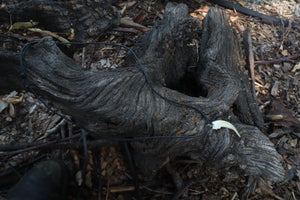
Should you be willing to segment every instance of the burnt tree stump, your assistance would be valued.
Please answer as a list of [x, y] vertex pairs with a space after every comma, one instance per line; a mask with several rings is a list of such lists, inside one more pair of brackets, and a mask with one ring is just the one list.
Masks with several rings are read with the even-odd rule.
[[[236, 36], [229, 24], [227, 16], [221, 9], [211, 8], [206, 17], [202, 28], [197, 20], [189, 17], [187, 6], [183, 4], [176, 5], [168, 4], [165, 11], [163, 20], [142, 36], [134, 48], [143, 65], [155, 89], [165, 97], [194, 106], [202, 110], [208, 117], [212, 121], [219, 119], [226, 120], [232, 123], [239, 131], [241, 138], [228, 129], [214, 130], [210, 129], [206, 134], [197, 138], [173, 139], [154, 139], [142, 141], [129, 142], [134, 151], [134, 157], [138, 167], [148, 175], [156, 171], [168, 157], [172, 159], [178, 156], [190, 156], [201, 159], [209, 166], [222, 171], [237, 170], [255, 178], [264, 177], [274, 181], [280, 181], [284, 179], [285, 172], [280, 162], [281, 158], [270, 141], [261, 131], [263, 120], [258, 108], [256, 100], [252, 96], [248, 81], [240, 47]], [[124, 65], [116, 69], [93, 72], [85, 70], [62, 52], [51, 38], [47, 37], [29, 48], [24, 56], [24, 63], [29, 83], [38, 94], [52, 102], [65, 113], [72, 116], [82, 127], [96, 133], [91, 136], [96, 138], [102, 135], [112, 137], [134, 138], [146, 136], [193, 136], [202, 133], [205, 128], [205, 120], [201, 114], [192, 109], [169, 102], [155, 95], [146, 82], [145, 77], [133, 59], [129, 54]], [[18, 71], [19, 59], [16, 53], [1, 49], [0, 54], [0, 70], [7, 69]]]

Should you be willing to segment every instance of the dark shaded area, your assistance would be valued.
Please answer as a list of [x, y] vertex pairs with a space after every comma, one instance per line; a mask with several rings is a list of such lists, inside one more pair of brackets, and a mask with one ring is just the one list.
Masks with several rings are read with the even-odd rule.
[[8, 200], [16, 200], [20, 199], [27, 200], [33, 200], [56, 199], [61, 200], [66, 199], [67, 192], [67, 188], [69, 185], [69, 173], [66, 168], [66, 167], [62, 162], [51, 160], [45, 161], [40, 163], [33, 168], [28, 172], [25, 175], [20, 181], [20, 182], [11, 189], [8, 194]]
[[174, 84], [176, 85], [167, 85], [168, 88], [176, 90], [180, 92], [189, 96], [196, 97], [206, 97], [207, 95], [207, 90], [205, 90], [202, 85], [198, 83], [197, 79], [195, 66], [191, 66], [193, 67], [188, 68], [186, 72], [184, 73], [183, 77], [179, 79], [177, 83]]

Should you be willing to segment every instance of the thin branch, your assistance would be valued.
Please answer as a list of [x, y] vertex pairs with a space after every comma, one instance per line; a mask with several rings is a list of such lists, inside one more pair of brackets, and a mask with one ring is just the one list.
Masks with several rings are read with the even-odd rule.
[[84, 164], [82, 170], [83, 183], [86, 183], [86, 173], [89, 160], [88, 150], [87, 139], [87, 135], [88, 133], [86, 131], [82, 129], [81, 132], [81, 138], [83, 147], [84, 155]]
[[[47, 149], [78, 149], [83, 148], [83, 146], [82, 142], [65, 142], [67, 141], [76, 138], [80, 137], [81, 134], [77, 134], [60, 140], [45, 142], [25, 143], [10, 144], [6, 144], [0, 145], [0, 150], [3, 153], [0, 153], [0, 157], [8, 156], [12, 156], [21, 153], [32, 150]], [[92, 141], [87, 141], [87, 145], [88, 149], [101, 148], [99, 147], [110, 146], [115, 146], [119, 144], [116, 142], [104, 140], [94, 140]]]
[[296, 58], [300, 57], [300, 53], [298, 54], [296, 54], [291, 56], [278, 59], [270, 60], [269, 61], [263, 60], [259, 61], [255, 61], [254, 64], [271, 64], [280, 63], [284, 61], [289, 62], [293, 62], [293, 59], [298, 59]]
[[254, 67], [255, 67], [254, 63], [253, 47], [251, 39], [251, 35], [250, 30], [251, 29], [247, 28], [243, 35], [243, 40], [245, 44], [245, 49], [247, 56], [246, 54], [247, 61], [247, 65], [246, 65], [250, 75], [251, 81], [252, 95], [256, 102], [257, 100], [255, 88], [255, 80]]

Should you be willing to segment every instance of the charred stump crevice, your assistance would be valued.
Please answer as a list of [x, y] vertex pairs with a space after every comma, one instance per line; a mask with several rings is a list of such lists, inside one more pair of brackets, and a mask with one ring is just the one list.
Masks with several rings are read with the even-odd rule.
[[[208, 133], [197, 138], [151, 140], [130, 142], [138, 166], [148, 175], [158, 169], [168, 157], [172, 159], [178, 156], [190, 156], [204, 160], [207, 165], [223, 171], [233, 169], [244, 172], [253, 177], [265, 177], [275, 181], [283, 181], [285, 173], [280, 161], [280, 156], [276, 151], [273, 144], [269, 140], [260, 130], [263, 125], [263, 121], [256, 102], [253, 98], [245, 72], [243, 60], [239, 44], [236, 36], [229, 24], [226, 14], [218, 8], [212, 8], [208, 13], [201, 28], [197, 20], [189, 17], [187, 6], [168, 4], [165, 11], [163, 20], [150, 31], [144, 34], [135, 46], [134, 50], [140, 59], [155, 89], [165, 97], [194, 106], [200, 109], [208, 116], [211, 121], [218, 119], [226, 120], [235, 125], [241, 135], [241, 139], [228, 129], [214, 130], [210, 129]], [[24, 56], [27, 78], [31, 86], [38, 94], [52, 102], [67, 114], [72, 116], [81, 126], [95, 133], [93, 137], [97, 138], [103, 135], [113, 137], [127, 137], [134, 138], [144, 136], [176, 136], [180, 135], [189, 136], [202, 133], [205, 128], [205, 120], [201, 114], [192, 109], [171, 103], [155, 95], [147, 83], [143, 74], [132, 57], [128, 55], [125, 64], [120, 68], [95, 72], [86, 71], [60, 50], [52, 39], [48, 37], [29, 48]], [[13, 57], [4, 57], [8, 54], [2, 48], [0, 52], [1, 70], [8, 64], [12, 69], [18, 67], [17, 62]]]

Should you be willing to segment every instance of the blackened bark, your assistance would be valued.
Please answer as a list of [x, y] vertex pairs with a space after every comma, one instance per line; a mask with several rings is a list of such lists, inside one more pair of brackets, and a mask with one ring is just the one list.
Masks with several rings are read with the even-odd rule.
[[19, 89], [23, 89], [22, 82], [20, 77], [19, 58], [19, 54], [11, 51], [7, 51], [6, 49], [0, 48], [0, 70], [1, 74], [0, 83], [0, 94], [5, 94], [13, 90]]
[[38, 27], [42, 29], [47, 30], [61, 34], [65, 37], [69, 37], [74, 30], [74, 36], [73, 40], [78, 41], [85, 41], [88, 39], [95, 39], [100, 36], [111, 27], [119, 24], [120, 18], [119, 14], [115, 12], [109, 3], [109, 1], [94, 1], [90, 0], [80, 1], [68, 1], [46, 0], [27, 0], [19, 2], [7, 1], [5, 9], [0, 9], [0, 20], [3, 22], [9, 22], [10, 18], [8, 12], [10, 13], [12, 19], [12, 23], [19, 22], [28, 22], [30, 21], [39, 22]]
[[[164, 18], [160, 23], [142, 37], [134, 49], [138, 54], [144, 67], [156, 90], [164, 96], [199, 108], [212, 120], [221, 119], [229, 121], [236, 126], [241, 135], [241, 139], [227, 129], [215, 130], [210, 129], [208, 133], [198, 138], [174, 139], [155, 139], [130, 143], [134, 151], [136, 163], [145, 173], [150, 174], [159, 168], [167, 158], [190, 155], [204, 160], [207, 165], [221, 170], [236, 169], [254, 177], [266, 177], [274, 181], [281, 181], [284, 177], [284, 171], [280, 163], [280, 156], [268, 138], [256, 127], [261, 125], [262, 119], [255, 101], [250, 93], [248, 81], [244, 71], [240, 47], [224, 12], [216, 8], [210, 10], [201, 29], [197, 20], [188, 17], [188, 9], [183, 3], [176, 6], [168, 4], [165, 11]], [[165, 135], [172, 136], [181, 135], [188, 136], [202, 133], [205, 127], [205, 120], [201, 114], [192, 109], [171, 103], [155, 95], [146, 82], [144, 75], [129, 55], [125, 66], [107, 71], [94, 72], [86, 71], [63, 53], [49, 37], [43, 40], [29, 48], [24, 57], [28, 81], [41, 96], [51, 101], [67, 114], [72, 116], [82, 127], [94, 132], [93, 136], [97, 138], [103, 135], [113, 137], [123, 137], [160, 136]]]

